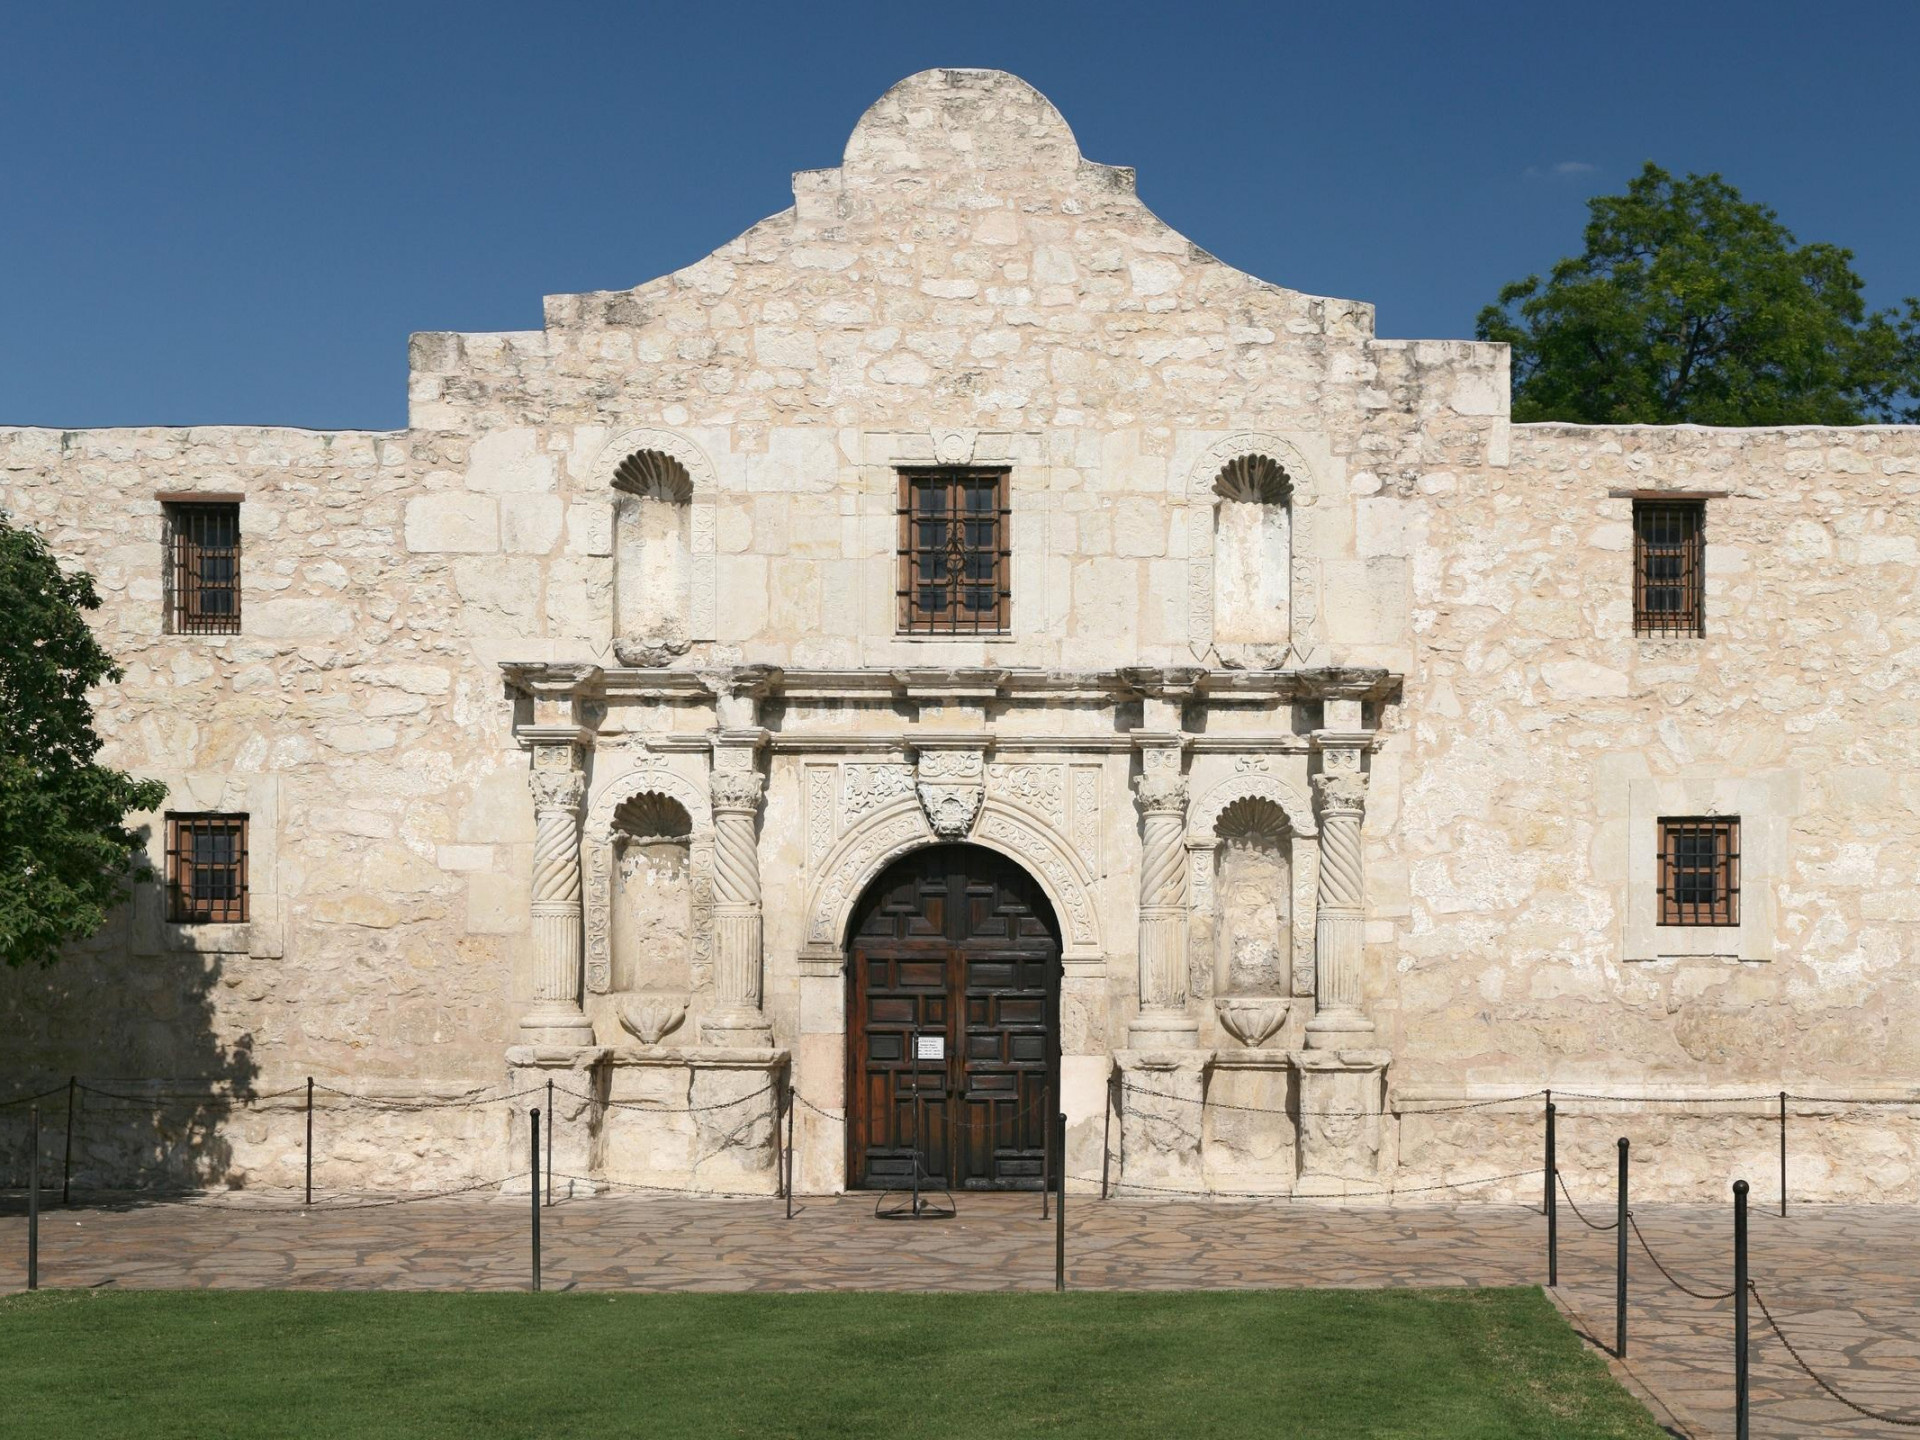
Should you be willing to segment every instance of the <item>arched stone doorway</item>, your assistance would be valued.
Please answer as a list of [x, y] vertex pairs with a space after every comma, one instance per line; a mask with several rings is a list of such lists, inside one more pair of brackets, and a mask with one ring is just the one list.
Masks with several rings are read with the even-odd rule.
[[1061, 942], [1056, 917], [1039, 884], [1013, 861], [983, 847], [959, 844], [928, 846], [895, 861], [871, 884], [855, 906], [848, 941], [848, 1182], [851, 1188], [907, 1187], [917, 1155], [924, 1183], [952, 1189], [1037, 1189], [1044, 1183], [1045, 1128], [1058, 1103]]

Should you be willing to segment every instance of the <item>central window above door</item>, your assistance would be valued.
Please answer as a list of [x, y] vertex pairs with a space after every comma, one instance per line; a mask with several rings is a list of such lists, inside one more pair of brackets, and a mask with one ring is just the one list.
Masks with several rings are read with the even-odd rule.
[[899, 534], [898, 627], [901, 634], [942, 635], [1001, 634], [1009, 628], [1010, 595], [1008, 474], [1005, 470], [929, 469], [901, 471], [899, 478]]

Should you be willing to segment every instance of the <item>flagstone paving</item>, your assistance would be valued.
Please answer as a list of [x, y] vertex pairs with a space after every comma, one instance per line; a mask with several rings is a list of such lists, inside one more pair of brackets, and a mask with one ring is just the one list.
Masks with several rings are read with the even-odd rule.
[[[1046, 1289], [1052, 1285], [1054, 1221], [1042, 1218], [1037, 1195], [961, 1195], [952, 1220], [877, 1221], [873, 1195], [802, 1198], [788, 1222], [782, 1202], [615, 1197], [563, 1200], [542, 1211], [544, 1281], [549, 1288], [673, 1290]], [[55, 1286], [505, 1289], [525, 1286], [529, 1275], [529, 1199], [464, 1197], [349, 1210], [333, 1200], [305, 1213], [279, 1196], [98, 1204], [42, 1210], [41, 1284]], [[1544, 1222], [1537, 1210], [1492, 1206], [1329, 1208], [1317, 1206], [1068, 1199], [1068, 1283], [1075, 1288], [1231, 1288], [1277, 1286], [1455, 1286], [1534, 1284], [1545, 1281]], [[1920, 1212], [1910, 1207], [1796, 1207], [1785, 1219], [1757, 1206], [1752, 1219], [1752, 1275], [1782, 1325], [1815, 1368], [1859, 1402], [1920, 1420]], [[1631, 1248], [1628, 1357], [1618, 1372], [1679, 1435], [1732, 1436], [1732, 1302], [1694, 1300], [1663, 1279], [1637, 1243]], [[1853, 1417], [1796, 1369], [1755, 1308], [1754, 1437], [1889, 1436], [1913, 1432]], [[1647, 1242], [1681, 1282], [1706, 1293], [1731, 1287], [1730, 1211], [1641, 1205], [1634, 1212]], [[1614, 1327], [1614, 1236], [1590, 1230], [1562, 1206], [1559, 1301], [1579, 1329], [1610, 1346]], [[0, 1202], [0, 1290], [24, 1284], [25, 1204], [17, 1194]], [[1583, 1207], [1594, 1221], [1610, 1215], [1603, 1192]]]

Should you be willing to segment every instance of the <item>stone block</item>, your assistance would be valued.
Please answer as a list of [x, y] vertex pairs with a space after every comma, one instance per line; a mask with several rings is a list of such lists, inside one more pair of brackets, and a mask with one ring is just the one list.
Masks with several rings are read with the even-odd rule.
[[496, 502], [488, 496], [456, 494], [421, 496], [407, 502], [405, 512], [405, 543], [408, 551], [416, 553], [493, 553], [500, 545], [499, 520]]

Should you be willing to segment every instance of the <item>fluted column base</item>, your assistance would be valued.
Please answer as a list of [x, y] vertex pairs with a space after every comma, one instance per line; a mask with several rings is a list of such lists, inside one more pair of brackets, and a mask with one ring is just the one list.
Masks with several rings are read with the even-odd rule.
[[1316, 1011], [1305, 1026], [1305, 1044], [1316, 1050], [1365, 1048], [1375, 1032], [1375, 1025], [1360, 1006], [1360, 975], [1364, 946], [1364, 917], [1361, 912], [1322, 908], [1316, 924]]

